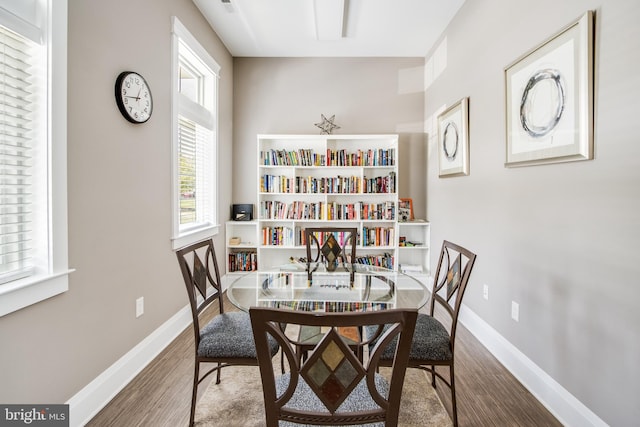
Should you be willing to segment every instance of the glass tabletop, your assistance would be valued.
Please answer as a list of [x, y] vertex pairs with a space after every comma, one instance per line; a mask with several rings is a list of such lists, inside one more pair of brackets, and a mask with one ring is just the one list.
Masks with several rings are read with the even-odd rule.
[[306, 263], [295, 262], [240, 275], [229, 287], [227, 293], [230, 301], [241, 310], [248, 311], [251, 306], [282, 308], [311, 311], [337, 312], [382, 310], [392, 308], [420, 308], [425, 305], [430, 295], [429, 290], [418, 280], [405, 274], [387, 269], [363, 264], [342, 265], [335, 271], [328, 272], [323, 263], [312, 263], [307, 267]]

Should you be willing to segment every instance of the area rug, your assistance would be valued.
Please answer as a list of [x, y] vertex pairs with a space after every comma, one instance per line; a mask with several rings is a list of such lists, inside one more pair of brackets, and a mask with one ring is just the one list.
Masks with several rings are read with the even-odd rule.
[[[197, 403], [195, 419], [195, 427], [264, 427], [264, 412], [262, 386], [258, 367], [227, 367], [222, 370], [220, 384], [216, 385], [213, 380]], [[448, 427], [452, 425], [450, 418], [430, 383], [430, 377], [426, 372], [415, 369], [408, 369], [406, 375], [402, 394], [399, 421], [399, 427]], [[382, 375], [388, 375], [389, 368], [381, 368]]]

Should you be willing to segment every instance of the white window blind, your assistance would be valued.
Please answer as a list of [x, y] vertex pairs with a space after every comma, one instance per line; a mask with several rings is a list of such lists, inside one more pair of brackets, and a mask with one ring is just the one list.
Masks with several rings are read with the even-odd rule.
[[207, 168], [211, 166], [213, 158], [212, 151], [212, 131], [183, 116], [179, 116], [179, 174], [180, 196], [180, 228], [187, 229], [196, 226], [213, 225], [213, 193], [211, 172], [207, 173]]
[[68, 275], [73, 271], [68, 267], [67, 200], [67, 26], [68, 8], [67, 0], [0, 0], [0, 109], [0, 317], [68, 291]]
[[35, 133], [34, 122], [36, 111], [35, 105], [38, 79], [32, 74], [37, 68], [35, 52], [39, 46], [30, 40], [0, 26], [0, 180], [1, 184], [0, 195], [0, 284], [30, 275], [34, 268], [33, 243], [33, 204], [34, 184], [33, 180], [34, 154], [33, 138]]

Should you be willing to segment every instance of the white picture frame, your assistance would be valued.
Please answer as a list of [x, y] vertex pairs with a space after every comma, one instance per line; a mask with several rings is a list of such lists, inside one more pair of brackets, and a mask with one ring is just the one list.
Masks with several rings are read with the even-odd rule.
[[438, 127], [438, 148], [439, 170], [439, 177], [446, 177], [463, 176], [469, 174], [469, 145], [468, 114], [469, 98], [465, 97], [452, 105], [440, 114], [437, 119]]
[[587, 11], [584, 15], [541, 44], [519, 58], [505, 68], [506, 154], [505, 166], [510, 167], [593, 159], [593, 11]]

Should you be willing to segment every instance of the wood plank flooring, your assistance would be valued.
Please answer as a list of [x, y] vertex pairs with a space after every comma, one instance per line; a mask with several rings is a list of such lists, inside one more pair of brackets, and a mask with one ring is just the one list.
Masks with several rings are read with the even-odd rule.
[[[456, 377], [459, 426], [520, 426], [524, 427], [561, 426], [551, 413], [532, 396], [486, 349], [466, 328], [459, 326], [456, 347]], [[86, 425], [90, 427], [135, 427], [139, 426], [160, 427], [185, 427], [188, 423], [193, 367], [193, 332], [190, 326], [184, 331], [148, 366]], [[446, 408], [450, 410], [450, 392], [442, 383], [436, 388]], [[235, 308], [228, 301], [224, 304], [227, 311]], [[239, 426], [226, 426], [223, 421], [222, 427], [243, 427]], [[200, 394], [207, 385], [201, 385]]]

